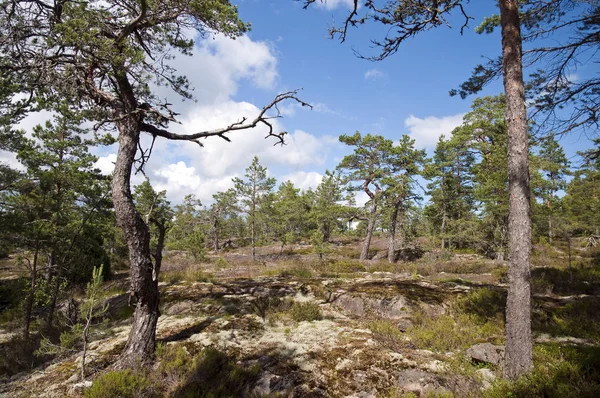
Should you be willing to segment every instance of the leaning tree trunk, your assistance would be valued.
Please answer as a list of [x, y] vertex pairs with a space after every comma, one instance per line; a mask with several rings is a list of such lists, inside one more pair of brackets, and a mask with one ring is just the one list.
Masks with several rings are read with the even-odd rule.
[[135, 307], [132, 326], [126, 346], [120, 359], [120, 366], [130, 366], [138, 362], [145, 362], [153, 358], [155, 347], [155, 336], [156, 326], [159, 315], [158, 279], [152, 277], [157, 274], [151, 259], [149, 228], [135, 207], [131, 193], [130, 184], [131, 172], [139, 139], [139, 120], [135, 114], [121, 119], [117, 124], [119, 132], [119, 148], [116, 161], [112, 185], [112, 194], [117, 224], [123, 229], [129, 252], [129, 256], [131, 267], [131, 294]]
[[522, 68], [522, 43], [520, 31], [519, 10], [519, 0], [499, 0], [501, 15], [503, 72], [506, 101], [506, 117], [508, 133], [509, 225], [509, 283], [506, 313], [506, 337], [505, 376], [510, 379], [515, 379], [533, 370], [532, 349], [531, 320], [530, 265], [531, 241], [531, 213], [528, 158], [528, 131]]
[[360, 260], [363, 261], [368, 259], [368, 254], [371, 241], [376, 219], [376, 215], [377, 205], [373, 197], [373, 202], [371, 206], [370, 215], [368, 221], [367, 230], [367, 234], [361, 251]]

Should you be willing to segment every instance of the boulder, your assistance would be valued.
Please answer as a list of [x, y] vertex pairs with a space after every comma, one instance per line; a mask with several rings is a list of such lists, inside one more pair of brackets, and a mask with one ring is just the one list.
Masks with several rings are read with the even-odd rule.
[[472, 361], [491, 364], [497, 366], [503, 362], [505, 349], [504, 346], [494, 345], [490, 343], [483, 343], [481, 344], [477, 344], [471, 347], [466, 351], [465, 355]]

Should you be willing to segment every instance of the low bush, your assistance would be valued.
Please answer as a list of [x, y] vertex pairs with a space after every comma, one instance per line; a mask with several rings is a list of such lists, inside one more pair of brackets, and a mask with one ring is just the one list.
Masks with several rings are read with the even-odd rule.
[[131, 370], [125, 370], [121, 371], [113, 371], [105, 373], [97, 378], [89, 389], [86, 390], [84, 396], [87, 398], [112, 398], [116, 397], [125, 398], [142, 398], [156, 396], [152, 384], [144, 373], [139, 372], [135, 372]]
[[368, 326], [372, 333], [375, 340], [385, 347], [397, 352], [399, 352], [406, 347], [408, 341], [404, 334], [402, 333], [394, 323], [389, 320], [377, 320], [371, 322]]
[[213, 348], [207, 348], [195, 359], [194, 364], [190, 369], [189, 373], [179, 388], [171, 396], [179, 398], [188, 397], [239, 397], [250, 396], [249, 391], [251, 385], [255, 382], [260, 370], [259, 365], [249, 366], [245, 366], [237, 364], [235, 358], [230, 357], [224, 353]]
[[294, 302], [289, 311], [291, 317], [295, 322], [309, 321], [309, 322], [323, 319], [323, 315], [320, 307], [318, 304], [311, 302], [302, 303]]
[[513, 382], [498, 380], [486, 393], [486, 397], [492, 398], [521, 397], [568, 398], [590, 398], [600, 396], [600, 347], [592, 347], [561, 346], [551, 344], [534, 346], [534, 359], [535, 367], [532, 373]]

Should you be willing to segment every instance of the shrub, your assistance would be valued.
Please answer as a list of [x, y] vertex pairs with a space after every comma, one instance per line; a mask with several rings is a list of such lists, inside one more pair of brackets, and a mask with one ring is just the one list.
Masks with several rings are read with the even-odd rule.
[[163, 343], [158, 343], [156, 351], [156, 356], [159, 363], [157, 369], [164, 381], [161, 385], [169, 390], [169, 386], [180, 384], [181, 380], [188, 376], [194, 364], [194, 358], [188, 353], [184, 347], [176, 347], [172, 345], [167, 345]]
[[534, 359], [535, 367], [532, 373], [513, 382], [500, 380], [486, 391], [486, 396], [492, 398], [517, 397], [575, 398], [582, 397], [600, 397], [600, 347], [569, 347], [554, 345], [541, 345], [534, 348]]
[[248, 367], [236, 364], [236, 360], [213, 348], [206, 348], [195, 361], [195, 362], [182, 386], [171, 396], [178, 397], [238, 397], [249, 396], [248, 392], [249, 388], [255, 381], [260, 369], [259, 365]]
[[218, 269], [226, 268], [229, 267], [229, 264], [226, 259], [221, 256], [219, 256], [215, 263], [215, 267]]
[[312, 276], [312, 272], [310, 268], [305, 266], [299, 265], [297, 265], [290, 268], [284, 269], [279, 271], [279, 276], [284, 277], [292, 277], [292, 276], [300, 278], [311, 278]]
[[126, 398], [140, 398], [153, 396], [151, 383], [143, 373], [134, 372], [130, 370], [125, 370], [121, 371], [114, 371], [106, 373], [97, 378], [93, 384], [85, 393], [85, 398], [111, 398], [115, 397]]
[[385, 347], [397, 352], [400, 352], [402, 348], [406, 348], [407, 341], [402, 333], [395, 324], [388, 320], [377, 320], [370, 323], [369, 326], [375, 340]]
[[503, 322], [499, 319], [484, 320], [477, 315], [470, 314], [454, 309], [451, 314], [444, 314], [437, 317], [431, 317], [422, 312], [416, 312], [413, 318], [414, 325], [408, 328], [406, 332], [410, 339], [417, 347], [443, 353], [450, 351], [466, 349], [472, 345], [481, 342], [491, 340], [497, 343], [501, 342], [504, 333]]
[[311, 302], [302, 303], [294, 302], [290, 309], [290, 315], [293, 320], [297, 322], [321, 320], [323, 316], [320, 306], [318, 304]]
[[505, 311], [506, 297], [503, 293], [497, 290], [488, 288], [481, 288], [473, 291], [464, 296], [457, 299], [454, 305], [456, 310], [476, 317], [479, 323], [485, 323], [487, 320], [496, 318], [498, 319], [502, 319]]
[[339, 273], [346, 273], [363, 272], [367, 271], [364, 265], [357, 261], [343, 260], [339, 260], [333, 263], [331, 267], [332, 271]]

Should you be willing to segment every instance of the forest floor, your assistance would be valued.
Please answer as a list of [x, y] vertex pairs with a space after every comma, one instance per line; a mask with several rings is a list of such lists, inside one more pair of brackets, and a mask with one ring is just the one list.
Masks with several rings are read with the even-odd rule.
[[[128, 337], [131, 310], [127, 305], [128, 271], [116, 271], [113, 279], [104, 283], [104, 299], [110, 308], [89, 346], [86, 382], [79, 380], [80, 351], [76, 349], [57, 355], [39, 356], [35, 359], [19, 357], [18, 320], [0, 312], [0, 396], [20, 397], [109, 396], [120, 387], [123, 396], [280, 397], [397, 397], [531, 396], [560, 397], [600, 396], [600, 264], [598, 252], [577, 241], [573, 249], [571, 268], [563, 245], [535, 245], [532, 275], [535, 373], [527, 379], [511, 384], [502, 381], [507, 263], [473, 255], [438, 251], [402, 251], [407, 260], [390, 265], [385, 259], [384, 239], [373, 242], [373, 259], [360, 264], [357, 260], [361, 242], [348, 240], [334, 245], [323, 261], [316, 258], [310, 246], [296, 245], [282, 249], [276, 245], [258, 248], [257, 262], [251, 261], [248, 248], [237, 249], [196, 260], [178, 252], [167, 253], [160, 278], [161, 310], [157, 335], [157, 359], [153, 368], [111, 373], [111, 368]], [[10, 291], [7, 286], [21, 279], [13, 261], [0, 262], [2, 294]]]

